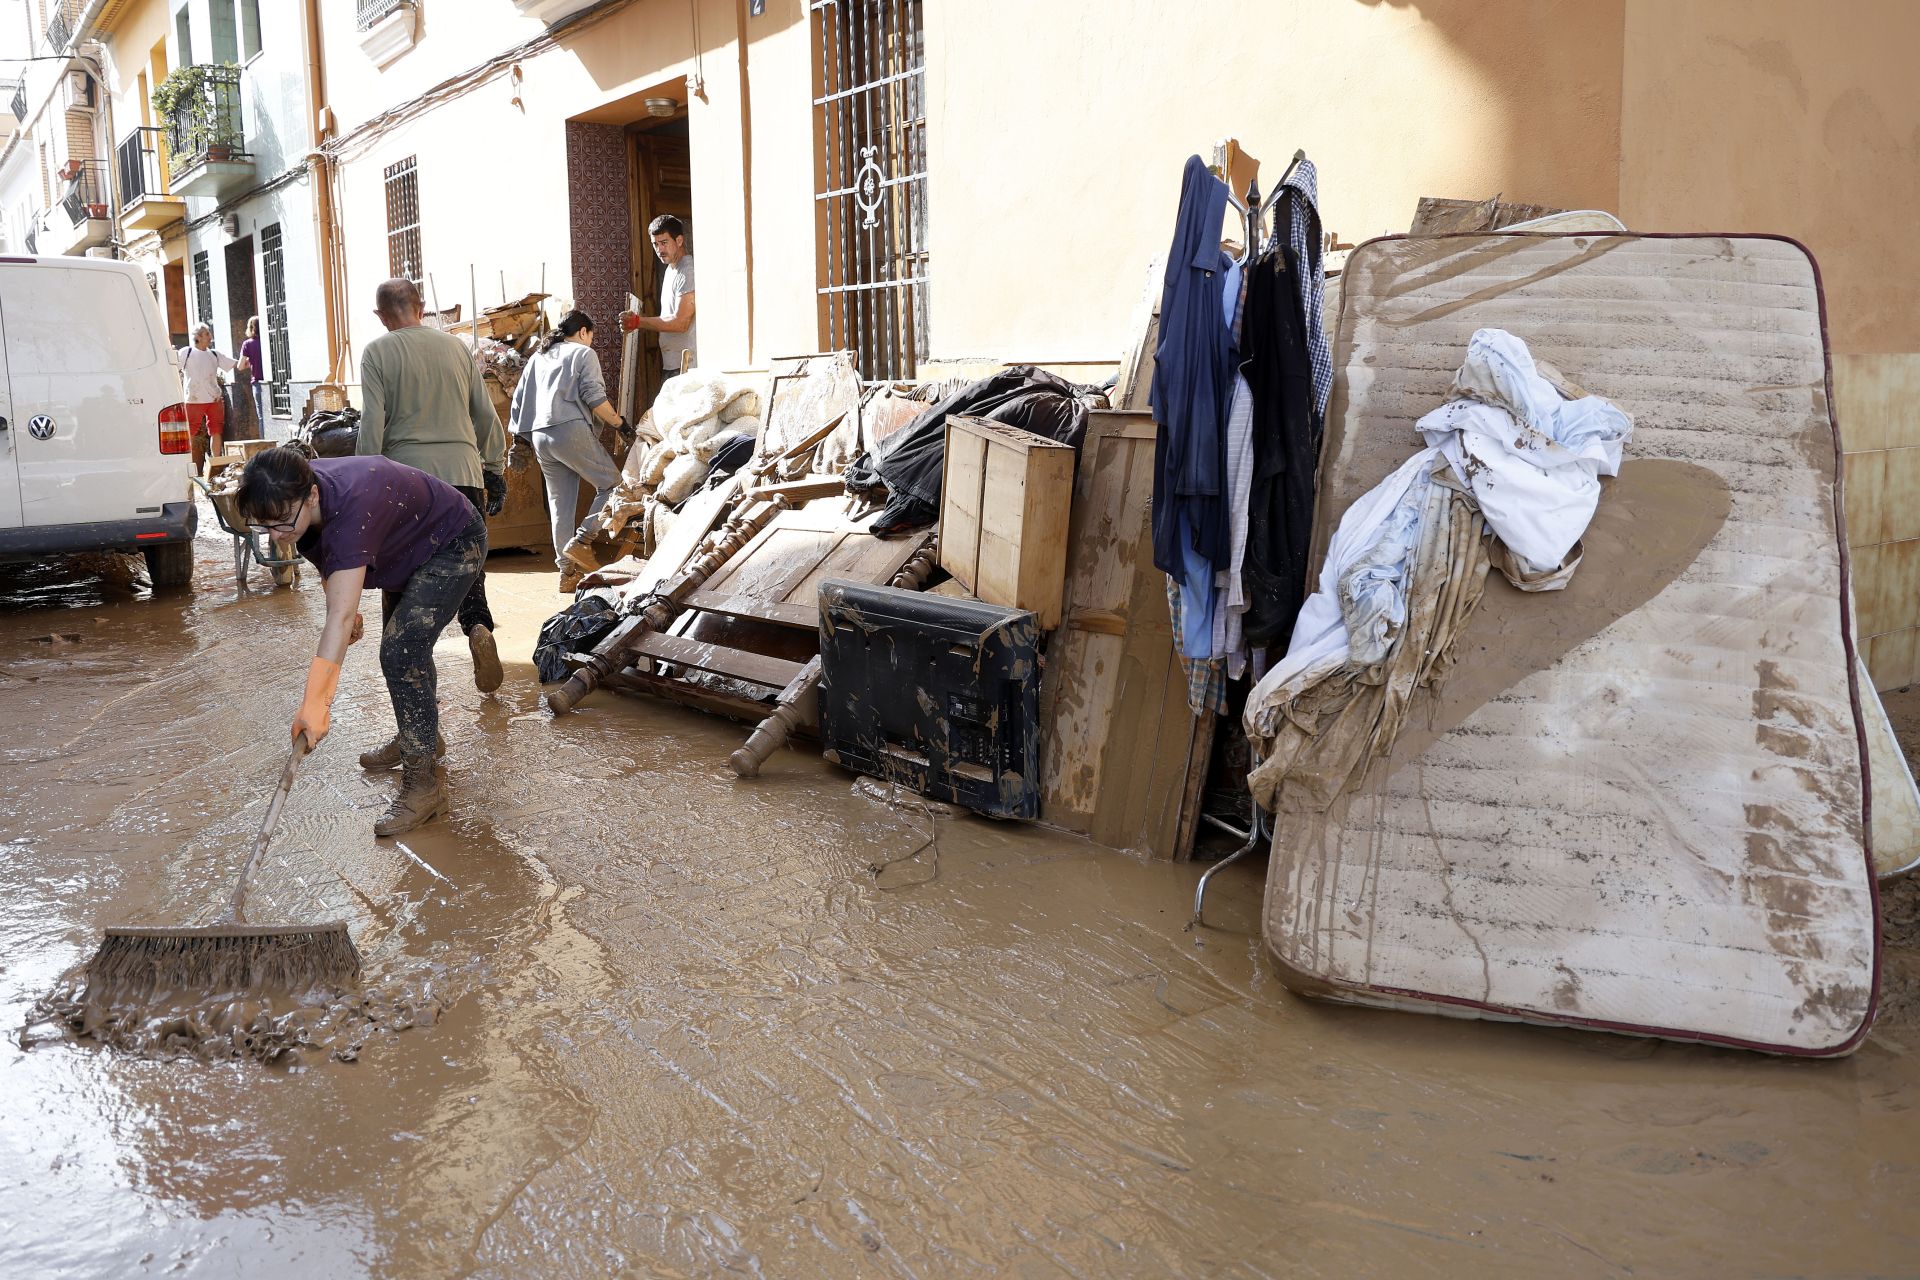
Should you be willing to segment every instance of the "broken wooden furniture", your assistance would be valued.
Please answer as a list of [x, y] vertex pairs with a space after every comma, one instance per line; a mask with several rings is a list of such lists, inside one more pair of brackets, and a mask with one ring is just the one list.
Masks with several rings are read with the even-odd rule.
[[1062, 624], [1050, 640], [1041, 694], [1042, 750], [1042, 820], [1114, 847], [1169, 861], [1189, 858], [1199, 819], [1202, 786], [1211, 754], [1214, 716], [1196, 717], [1187, 705], [1185, 676], [1175, 652], [1164, 576], [1152, 564], [1151, 512], [1156, 426], [1148, 413], [1098, 409], [1091, 413], [1077, 473], [1069, 528]]
[[731, 763], [740, 776], [750, 776], [793, 732], [816, 723], [810, 697], [818, 682], [809, 674], [809, 660], [818, 654], [818, 585], [831, 577], [917, 589], [934, 565], [933, 533], [883, 541], [845, 518], [834, 501], [796, 508], [794, 496], [821, 482], [787, 482], [748, 493], [735, 515], [707, 540], [684, 568], [631, 604], [637, 609], [580, 662], [571, 678], [547, 697], [556, 714], [567, 712], [601, 683], [620, 691], [646, 693], [760, 725]]
[[1072, 447], [1028, 431], [979, 418], [955, 414], [947, 420], [940, 509], [940, 564], [983, 602], [1034, 611], [1042, 631], [1059, 626], [1076, 453]]
[[609, 676], [621, 672], [639, 652], [639, 646], [648, 634], [662, 630], [685, 604], [734, 553], [749, 543], [791, 504], [785, 496], [776, 495], [745, 506], [705, 542], [684, 568], [644, 599], [644, 603], [612, 631], [580, 664], [560, 688], [547, 692], [548, 708], [556, 714], [568, 714]]
[[[742, 778], [754, 777], [770, 756], [788, 741], [791, 734], [818, 724], [818, 693], [823, 678], [822, 659], [816, 653], [777, 696], [774, 710], [757, 725], [745, 744], [730, 755], [730, 767]], [[937, 556], [937, 546], [930, 541], [923, 545], [895, 572], [886, 585], [898, 589], [918, 590], [933, 570]]]

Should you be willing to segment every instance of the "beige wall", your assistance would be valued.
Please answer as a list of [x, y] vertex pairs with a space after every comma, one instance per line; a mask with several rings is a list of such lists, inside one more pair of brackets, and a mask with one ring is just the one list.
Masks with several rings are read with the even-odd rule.
[[1859, 632], [1876, 685], [1899, 688], [1920, 678], [1920, 372], [1920, 309], [1913, 300], [1920, 270], [1920, 84], [1911, 64], [1920, 42], [1920, 7], [1907, 0], [1854, 0], [1826, 5], [1790, 0], [1627, 0], [1622, 122], [1622, 214], [1633, 228], [1779, 232], [1809, 246], [1821, 268], [1835, 375], [1835, 407], [1846, 455], [1846, 502]]
[[1477, 0], [1201, 0], [1177, 7], [1155, 0], [927, 0], [933, 352], [937, 358], [1117, 359], [1150, 262], [1169, 242], [1182, 161], [1233, 134], [1259, 159], [1269, 185], [1301, 146], [1320, 168], [1324, 225], [1348, 243], [1407, 229], [1420, 195], [1490, 196], [1573, 207], [1616, 205], [1622, 21], [1621, 1], [1490, 4]]
[[1920, 41], [1920, 7], [1909, 0], [1852, 0], [1824, 5], [1797, 0], [1628, 0], [1622, 114], [1621, 213], [1634, 229], [1779, 232], [1807, 243], [1822, 270], [1835, 352], [1920, 352], [1920, 311], [1912, 299], [1920, 274], [1920, 238], [1912, 234], [1920, 208], [1920, 78], [1912, 66]]

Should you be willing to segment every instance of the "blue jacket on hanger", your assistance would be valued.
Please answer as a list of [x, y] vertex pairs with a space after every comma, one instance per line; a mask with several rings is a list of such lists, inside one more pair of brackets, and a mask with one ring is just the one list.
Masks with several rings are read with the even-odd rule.
[[1230, 560], [1225, 498], [1224, 431], [1236, 359], [1231, 331], [1224, 316], [1224, 284], [1231, 261], [1219, 246], [1229, 189], [1195, 155], [1186, 161], [1173, 240], [1167, 255], [1150, 402], [1157, 424], [1153, 510], [1154, 564], [1175, 578], [1188, 578], [1196, 556], [1217, 568]]

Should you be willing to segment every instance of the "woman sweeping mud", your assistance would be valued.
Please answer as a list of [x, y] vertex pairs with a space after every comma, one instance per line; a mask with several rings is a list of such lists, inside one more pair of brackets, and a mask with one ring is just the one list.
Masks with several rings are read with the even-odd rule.
[[397, 736], [384, 747], [359, 757], [369, 770], [403, 769], [400, 793], [374, 826], [377, 836], [399, 835], [449, 811], [445, 781], [434, 763], [440, 747], [433, 647], [482, 569], [487, 551], [485, 519], [457, 489], [419, 470], [376, 456], [309, 460], [294, 448], [265, 449], [247, 463], [235, 498], [242, 517], [268, 536], [293, 541], [323, 576], [327, 615], [292, 732], [316, 745], [326, 736], [345, 649], [360, 636], [360, 595], [368, 587], [382, 590], [384, 625], [379, 654], [397, 720]]

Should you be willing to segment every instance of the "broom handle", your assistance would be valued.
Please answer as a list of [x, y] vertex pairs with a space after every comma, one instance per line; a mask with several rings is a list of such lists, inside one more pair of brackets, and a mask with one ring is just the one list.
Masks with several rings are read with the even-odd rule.
[[303, 734], [294, 740], [289, 756], [250, 855], [235, 886], [227, 919], [230, 923], [244, 923], [243, 910], [246, 890], [253, 874], [261, 860], [278, 822], [295, 777], [299, 761], [312, 749], [307, 736]]

